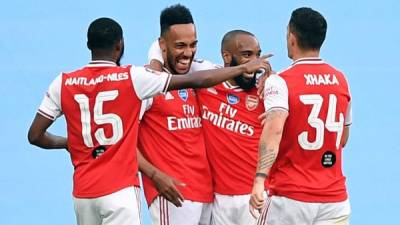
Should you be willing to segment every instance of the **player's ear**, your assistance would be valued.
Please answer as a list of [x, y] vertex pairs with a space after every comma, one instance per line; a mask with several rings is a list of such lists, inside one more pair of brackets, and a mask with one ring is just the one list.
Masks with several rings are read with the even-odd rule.
[[232, 54], [224, 50], [223, 49], [221, 53], [224, 61], [224, 65], [230, 65], [232, 60]]
[[158, 40], [160, 48], [164, 54], [165, 51], [166, 53], [166, 47], [167, 49], [166, 45], [166, 41], [163, 37], [159, 37]]
[[291, 47], [293, 47], [297, 45], [297, 39], [295, 35], [291, 32], [289, 30], [288, 35], [288, 43], [289, 43]]
[[119, 52], [122, 51], [122, 50], [124, 46], [124, 41], [122, 37], [116, 44], [115, 46], [115, 50]]
[[166, 40], [162, 37], [161, 36], [158, 40], [160, 48], [162, 52], [162, 56], [164, 60], [164, 62], [166, 62], [167, 56], [167, 45]]

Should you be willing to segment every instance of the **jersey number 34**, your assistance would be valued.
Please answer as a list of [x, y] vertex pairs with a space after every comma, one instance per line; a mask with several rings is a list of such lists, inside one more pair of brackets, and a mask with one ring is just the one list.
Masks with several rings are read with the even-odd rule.
[[336, 142], [336, 148], [339, 148], [339, 146], [343, 132], [344, 117], [343, 113], [339, 113], [339, 121], [335, 121], [336, 114], [337, 98], [334, 94], [329, 94], [328, 110], [325, 122], [318, 117], [323, 103], [323, 99], [321, 95], [317, 94], [311, 94], [307, 95], [300, 95], [300, 100], [303, 104], [308, 105], [312, 105], [312, 109], [310, 115], [309, 113], [308, 122], [310, 126], [316, 129], [315, 141], [311, 142], [308, 139], [308, 131], [303, 131], [298, 137], [298, 141], [301, 147], [305, 150], [319, 150], [323, 146], [324, 140], [324, 132], [325, 126], [328, 131], [337, 133]]

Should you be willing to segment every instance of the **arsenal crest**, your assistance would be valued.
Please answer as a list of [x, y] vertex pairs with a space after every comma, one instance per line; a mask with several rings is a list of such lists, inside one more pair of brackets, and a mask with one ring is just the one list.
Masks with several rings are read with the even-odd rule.
[[246, 98], [246, 108], [250, 111], [252, 111], [256, 109], [259, 103], [259, 98], [257, 96], [251, 95], [247, 95]]

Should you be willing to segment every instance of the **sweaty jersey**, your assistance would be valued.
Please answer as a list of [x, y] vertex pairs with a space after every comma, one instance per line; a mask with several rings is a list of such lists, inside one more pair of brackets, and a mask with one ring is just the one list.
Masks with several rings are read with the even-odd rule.
[[68, 148], [74, 168], [74, 175], [73, 196], [80, 198], [93, 198], [102, 196], [112, 193], [129, 186], [139, 186], [137, 175], [138, 169], [136, 149], [138, 130], [139, 114], [141, 107], [141, 100], [166, 91], [171, 75], [164, 73], [154, 73], [142, 67], [126, 66], [120, 67], [109, 61], [93, 61], [88, 65], [71, 73], [63, 73], [56, 78], [51, 85], [38, 111], [42, 115], [52, 120], [64, 114], [66, 119], [67, 129]]
[[349, 86], [343, 74], [318, 58], [303, 58], [294, 62], [292, 66], [277, 75], [273, 75], [268, 78], [265, 85], [265, 107], [267, 111], [279, 108], [288, 110], [289, 114], [285, 124], [277, 158], [270, 172], [268, 179], [268, 187], [270, 195], [278, 195], [306, 202], [337, 202], [347, 200], [347, 194], [345, 184], [345, 178], [342, 173], [342, 147], [341, 143], [344, 127], [351, 124], [351, 110]]
[[[260, 136], [262, 131], [262, 127], [258, 117], [265, 111], [262, 103], [258, 97], [256, 87], [246, 92], [238, 86], [232, 85], [227, 81], [210, 88], [198, 89], [197, 93], [202, 115], [202, 121], [206, 144], [207, 152], [211, 167], [214, 186], [214, 192], [224, 195], [241, 195], [251, 193], [254, 175], [256, 170], [258, 153], [258, 145]], [[218, 67], [206, 61], [194, 61], [192, 65], [192, 70], [199, 70], [214, 69]]]
[[[139, 148], [146, 159], [163, 172], [181, 181], [187, 185], [183, 187], [177, 187], [183, 195], [185, 199], [198, 202], [203, 202], [208, 203], [213, 201], [213, 195], [211, 173], [207, 158], [198, 103], [197, 104], [196, 95], [193, 89], [183, 89], [166, 92], [166, 94], [154, 97], [143, 102], [144, 107], [146, 110], [140, 122], [139, 137]], [[143, 185], [146, 198], [149, 205], [159, 194], [149, 177], [143, 175]]]

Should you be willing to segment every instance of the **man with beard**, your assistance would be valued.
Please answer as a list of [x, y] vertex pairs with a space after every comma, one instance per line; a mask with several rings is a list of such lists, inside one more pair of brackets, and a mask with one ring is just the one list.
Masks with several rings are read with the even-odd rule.
[[[202, 122], [210, 165], [213, 179], [215, 196], [212, 213], [212, 225], [246, 225], [257, 224], [255, 220], [248, 211], [249, 205], [248, 201], [253, 183], [253, 175], [256, 168], [258, 141], [262, 131], [262, 127], [258, 118], [265, 110], [258, 97], [256, 85], [256, 77], [246, 78], [242, 75], [229, 80], [210, 88], [197, 89], [198, 98], [202, 111]], [[224, 35], [221, 45], [221, 52], [225, 67], [236, 66], [247, 62], [260, 56], [261, 51], [258, 40], [252, 33], [241, 30], [233, 30]]]
[[[188, 225], [209, 224], [211, 212], [211, 205], [213, 198], [212, 179], [209, 164], [207, 159], [203, 133], [201, 126], [200, 110], [193, 89], [188, 88], [169, 92], [162, 95], [154, 97], [143, 102], [145, 111], [140, 123], [138, 148], [144, 157], [139, 153], [139, 167], [143, 174], [143, 186], [153, 225]], [[166, 59], [163, 70], [169, 72], [180, 74], [184, 77], [189, 71], [196, 50], [197, 42], [196, 31], [192, 16], [189, 10], [183, 6], [178, 4], [165, 8], [161, 13], [160, 17], [161, 35], [158, 41], [162, 47], [162, 57]]]
[[[217, 225], [241, 225], [256, 224], [256, 220], [251, 215], [248, 210], [249, 206], [248, 200], [252, 189], [254, 172], [256, 168], [258, 142], [262, 131], [262, 127], [258, 117], [265, 111], [257, 96], [256, 80], [255, 76], [248, 78], [242, 75], [210, 88], [196, 89], [197, 97], [201, 108], [203, 129], [208, 158], [210, 163], [214, 187], [215, 198], [213, 204], [211, 223]], [[261, 52], [258, 40], [252, 33], [241, 30], [234, 30], [225, 34], [221, 44], [221, 52], [225, 67], [237, 66], [259, 57]], [[191, 66], [191, 71], [196, 71], [217, 68], [221, 67], [204, 60], [194, 60]], [[148, 53], [152, 64], [156, 64], [156, 60], [162, 60], [160, 46], [155, 42]]]
[[[176, 76], [166, 73], [158, 73], [142, 67], [129, 66], [119, 66], [124, 47], [122, 27], [116, 22], [108, 18], [98, 18], [90, 24], [87, 34], [87, 47], [91, 50], [92, 60], [88, 65], [73, 72], [59, 74], [51, 84], [42, 102], [29, 130], [28, 139], [31, 144], [48, 149], [65, 149], [69, 151], [74, 168], [73, 187], [73, 198], [78, 225], [99, 225], [103, 224], [116, 225], [140, 224], [138, 191], [139, 183], [137, 176], [138, 166], [135, 149], [138, 132], [138, 119], [142, 100], [167, 91], [188, 87], [205, 87], [215, 85], [225, 79], [229, 79], [246, 71], [251, 72], [268, 65], [262, 60], [256, 60], [244, 66], [229, 70], [219, 70], [221, 77], [216, 78], [209, 72], [193, 74], [189, 76]], [[68, 139], [51, 134], [47, 130], [54, 120], [64, 113], [67, 125]]]

